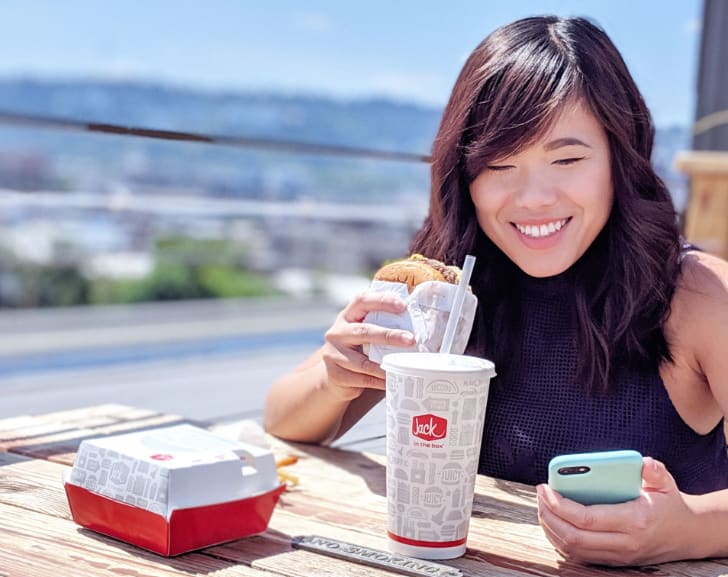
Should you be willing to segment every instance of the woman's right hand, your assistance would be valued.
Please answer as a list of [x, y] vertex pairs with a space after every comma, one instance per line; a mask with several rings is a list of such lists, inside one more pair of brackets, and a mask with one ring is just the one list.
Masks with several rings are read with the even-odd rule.
[[379, 311], [397, 314], [402, 313], [406, 308], [406, 304], [402, 299], [391, 293], [367, 291], [354, 298], [341, 312], [332, 326], [325, 334], [325, 344], [322, 350], [326, 373], [325, 387], [340, 400], [345, 401], [357, 398], [365, 388], [385, 390], [385, 374], [380, 365], [370, 360], [363, 352], [363, 345], [368, 344], [388, 345], [400, 347], [412, 347], [415, 343], [414, 335], [410, 332], [397, 329], [386, 328], [363, 322], [368, 312]]

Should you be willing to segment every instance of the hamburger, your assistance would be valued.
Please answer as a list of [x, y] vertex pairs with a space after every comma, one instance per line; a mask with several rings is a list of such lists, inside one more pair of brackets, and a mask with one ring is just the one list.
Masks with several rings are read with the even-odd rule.
[[428, 281], [437, 281], [452, 284], [458, 284], [460, 279], [461, 271], [459, 267], [446, 265], [439, 260], [428, 258], [419, 254], [413, 254], [406, 259], [397, 260], [384, 265], [374, 274], [374, 279], [378, 280], [403, 283], [407, 285], [410, 294], [416, 285]]
[[[415, 336], [416, 350], [420, 352], [436, 352], [441, 349], [455, 297], [462, 275], [459, 267], [446, 265], [441, 261], [418, 254], [413, 254], [407, 258], [386, 263], [374, 274], [373, 290], [381, 292], [393, 291], [405, 300], [407, 309], [398, 314], [376, 310], [367, 312], [364, 322], [384, 327], [409, 331]], [[477, 298], [468, 288], [465, 293], [450, 352], [460, 355], [465, 350], [475, 317]], [[412, 350], [392, 345], [371, 343], [364, 346], [363, 350], [370, 360], [380, 364], [386, 354]], [[389, 286], [386, 281], [394, 284]]]

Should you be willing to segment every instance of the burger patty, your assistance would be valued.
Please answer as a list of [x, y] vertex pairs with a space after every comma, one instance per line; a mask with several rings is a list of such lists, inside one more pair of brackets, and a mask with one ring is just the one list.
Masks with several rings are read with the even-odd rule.
[[421, 261], [438, 271], [449, 284], [457, 284], [459, 281], [461, 271], [458, 267], [446, 265], [439, 260], [428, 258], [418, 254], [414, 254], [408, 258], [411, 260], [416, 260]]

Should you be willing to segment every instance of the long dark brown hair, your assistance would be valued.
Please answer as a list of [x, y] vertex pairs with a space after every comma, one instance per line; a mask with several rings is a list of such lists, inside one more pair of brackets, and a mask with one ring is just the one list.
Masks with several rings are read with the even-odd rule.
[[650, 165], [654, 131], [649, 111], [618, 50], [603, 30], [586, 19], [546, 16], [523, 19], [495, 30], [474, 50], [461, 71], [444, 112], [432, 152], [430, 210], [424, 224], [412, 241], [411, 250], [452, 263], [462, 263], [466, 254], [478, 255], [471, 285], [479, 300], [478, 312], [468, 351], [488, 356], [504, 369], [518, 341], [518, 295], [512, 286], [523, 273], [479, 228], [468, 187], [488, 163], [513, 153], [542, 137], [565, 106], [578, 100], [586, 104], [605, 129], [610, 147], [614, 203], [607, 224], [581, 259], [571, 269], [578, 329], [579, 380], [591, 390], [607, 390], [615, 365], [627, 362], [644, 368], [672, 358], [663, 331], [679, 270], [680, 237], [670, 193]]

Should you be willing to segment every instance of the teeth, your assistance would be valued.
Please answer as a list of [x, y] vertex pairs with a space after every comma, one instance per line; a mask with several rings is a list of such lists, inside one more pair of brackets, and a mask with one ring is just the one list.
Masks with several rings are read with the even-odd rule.
[[515, 224], [516, 228], [523, 234], [530, 237], [537, 238], [548, 236], [558, 231], [567, 223], [568, 219], [564, 219], [540, 225], [525, 225]]

